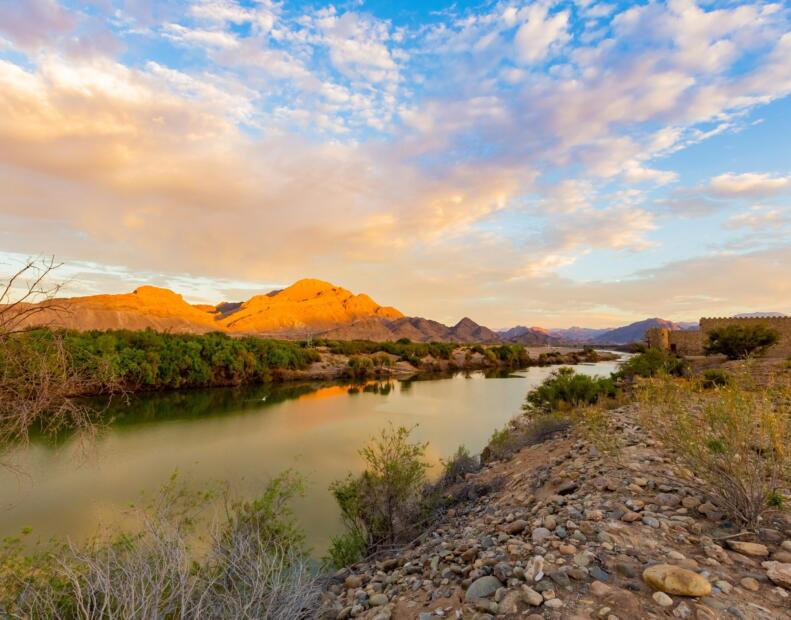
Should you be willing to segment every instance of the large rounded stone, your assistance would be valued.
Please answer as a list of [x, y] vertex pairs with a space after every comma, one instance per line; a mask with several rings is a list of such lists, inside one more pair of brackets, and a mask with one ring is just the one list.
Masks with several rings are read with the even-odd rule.
[[756, 543], [739, 541], [728, 541], [728, 546], [735, 551], [745, 555], [759, 557], [767, 557], [769, 553], [768, 549], [765, 545]]
[[499, 588], [503, 586], [502, 582], [494, 576], [485, 576], [477, 579], [470, 585], [465, 594], [465, 600], [468, 602], [473, 602], [482, 598], [488, 597], [494, 594]]
[[770, 580], [778, 586], [782, 586], [788, 589], [791, 589], [791, 564], [788, 564], [775, 561], [762, 562], [762, 565], [767, 571], [767, 575]]
[[665, 564], [660, 564], [647, 568], [643, 573], [643, 579], [650, 586], [656, 590], [671, 594], [696, 597], [710, 595], [712, 587], [708, 580], [694, 572], [676, 566]]

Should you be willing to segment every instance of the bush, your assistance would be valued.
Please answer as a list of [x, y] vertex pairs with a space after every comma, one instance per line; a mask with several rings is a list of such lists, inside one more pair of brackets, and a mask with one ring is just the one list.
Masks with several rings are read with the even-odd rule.
[[366, 550], [374, 549], [381, 545], [402, 542], [415, 527], [415, 518], [421, 511], [421, 494], [426, 481], [427, 464], [424, 459], [427, 444], [410, 442], [411, 429], [402, 426], [397, 428], [390, 426], [384, 430], [359, 452], [367, 466], [360, 476], [349, 475], [346, 479], [332, 483], [330, 489], [340, 507], [347, 535], [333, 541], [330, 556], [334, 563], [345, 561], [364, 546]]
[[640, 389], [646, 427], [652, 429], [666, 444], [683, 458], [697, 477], [705, 482], [702, 491], [734, 520], [747, 526], [754, 527], [766, 512], [781, 505], [791, 483], [791, 415], [789, 411], [791, 392], [788, 387], [774, 385], [757, 389], [748, 389], [732, 381], [716, 390], [703, 390], [694, 382], [674, 380], [666, 377], [649, 382]]
[[616, 389], [612, 378], [594, 377], [578, 374], [571, 367], [562, 367], [553, 372], [542, 384], [528, 393], [524, 407], [526, 410], [546, 413], [567, 410], [583, 405], [595, 404], [602, 398], [615, 397]]
[[752, 325], [731, 325], [710, 330], [707, 335], [707, 341], [704, 346], [705, 355], [718, 354], [724, 354], [730, 359], [744, 359], [751, 356], [761, 354], [779, 341], [779, 332], [761, 324]]
[[447, 460], [442, 461], [443, 469], [443, 473], [439, 482], [440, 487], [446, 487], [464, 478], [469, 473], [474, 473], [480, 469], [480, 462], [478, 458], [471, 455], [465, 446], [459, 446], [456, 452]]
[[282, 512], [298, 489], [291, 474], [275, 479], [260, 500], [230, 510], [228, 519], [213, 522], [207, 553], [198, 553], [190, 544], [195, 541], [194, 525], [210, 494], [187, 494], [171, 483], [152, 505], [140, 510], [141, 525], [140, 532], [124, 532], [111, 539], [96, 539], [81, 546], [59, 545], [44, 553], [24, 556], [18, 544], [0, 549], [0, 575], [4, 576], [0, 594], [0, 606], [10, 617], [103, 619], [108, 618], [267, 618], [285, 620], [313, 617], [319, 607], [321, 590], [304, 549], [292, 539], [279, 537], [292, 528], [288, 511]]
[[526, 424], [521, 426], [518, 421], [513, 421], [503, 428], [494, 432], [491, 437], [489, 442], [482, 452], [480, 461], [487, 462], [497, 459], [505, 459], [525, 447], [538, 444], [569, 428], [572, 421], [567, 417], [554, 414], [543, 414], [536, 417]]
[[707, 369], [702, 374], [701, 383], [704, 388], [712, 388], [730, 385], [733, 381], [732, 375], [720, 369]]
[[637, 377], [649, 378], [662, 374], [677, 376], [686, 376], [689, 372], [687, 364], [680, 357], [655, 349], [649, 349], [641, 353], [633, 356], [622, 363], [618, 371], [613, 374], [613, 378], [631, 380]]

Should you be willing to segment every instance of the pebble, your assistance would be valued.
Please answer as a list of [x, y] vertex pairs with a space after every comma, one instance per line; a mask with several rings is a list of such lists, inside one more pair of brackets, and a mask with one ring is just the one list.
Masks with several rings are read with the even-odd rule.
[[652, 595], [653, 600], [662, 607], [671, 607], [674, 603], [671, 597], [664, 593], [665, 592], [657, 591]]

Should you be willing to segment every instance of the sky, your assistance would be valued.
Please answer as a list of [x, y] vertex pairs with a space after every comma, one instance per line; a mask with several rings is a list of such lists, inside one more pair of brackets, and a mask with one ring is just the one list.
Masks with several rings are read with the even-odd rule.
[[453, 323], [465, 315], [489, 326], [613, 326], [655, 315], [679, 321], [753, 311], [791, 311], [791, 3], [690, 0], [633, 3], [604, 0], [469, 2], [361, 0], [331, 4], [283, 0], [0, 0], [0, 276], [28, 257], [55, 255], [69, 295], [128, 291], [142, 284], [167, 285], [194, 302], [237, 300], [308, 277], [324, 279], [411, 314]]

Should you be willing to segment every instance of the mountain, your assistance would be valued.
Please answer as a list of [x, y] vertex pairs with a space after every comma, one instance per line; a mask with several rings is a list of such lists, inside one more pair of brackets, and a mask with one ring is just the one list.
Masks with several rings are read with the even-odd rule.
[[648, 329], [661, 327], [673, 330], [684, 329], [681, 325], [677, 323], [659, 318], [650, 318], [621, 327], [604, 332], [593, 339], [591, 343], [598, 344], [626, 344], [634, 342], [639, 342], [644, 340], [645, 334]]
[[365, 294], [355, 295], [347, 290], [319, 280], [304, 279], [285, 289], [253, 297], [229, 314], [224, 315], [222, 322], [225, 328], [234, 332], [257, 333], [311, 333], [320, 332], [367, 318], [380, 318], [391, 320], [402, 318], [403, 314], [394, 308], [381, 306]]
[[377, 305], [368, 295], [355, 295], [347, 290], [319, 280], [300, 280], [288, 288], [257, 296], [241, 303], [224, 302], [216, 306], [188, 304], [181, 296], [167, 289], [143, 286], [128, 294], [104, 295], [58, 299], [40, 304], [42, 311], [31, 316], [26, 325], [40, 324], [84, 330], [93, 329], [139, 329], [150, 328], [163, 331], [198, 333], [221, 331], [237, 333], [274, 334], [289, 336], [320, 332], [370, 317], [391, 320], [402, 318], [403, 314], [394, 308]]
[[429, 342], [433, 341], [450, 342], [456, 342], [495, 343], [500, 341], [498, 335], [491, 330], [476, 323], [467, 317], [451, 328], [439, 322], [419, 317], [403, 317], [392, 321], [381, 318], [369, 318], [335, 328], [320, 335], [325, 338], [342, 340], [357, 339], [367, 339], [380, 341], [407, 338], [414, 342]]
[[565, 342], [589, 342], [601, 335], [613, 329], [614, 328], [589, 328], [573, 326], [569, 328], [557, 328], [548, 330], [549, 335], [560, 339]]
[[439, 341], [492, 343], [501, 341], [497, 334], [466, 317], [450, 328], [439, 322], [419, 317], [407, 317], [394, 307], [380, 306], [366, 294], [354, 294], [343, 288], [316, 279], [303, 279], [284, 289], [255, 296], [245, 302], [223, 302], [215, 306], [204, 304], [188, 304], [181, 295], [167, 289], [143, 286], [128, 294], [91, 296], [59, 299], [39, 304], [41, 311], [29, 317], [25, 325], [44, 325], [82, 330], [126, 329], [139, 330], [147, 328], [178, 333], [204, 333], [213, 331], [287, 338], [301, 338], [308, 335], [337, 339], [397, 340], [404, 337], [417, 342]]
[[40, 311], [30, 316], [23, 325], [46, 325], [80, 330], [99, 329], [122, 329], [139, 330], [147, 328], [178, 333], [203, 333], [221, 328], [217, 323], [212, 312], [190, 304], [179, 295], [169, 290], [150, 286], [141, 286], [132, 293], [113, 295], [100, 295], [52, 300], [38, 304]]
[[561, 343], [562, 339], [553, 335], [543, 328], [537, 327], [518, 326], [499, 332], [501, 338], [510, 342], [529, 345], [557, 345]]

